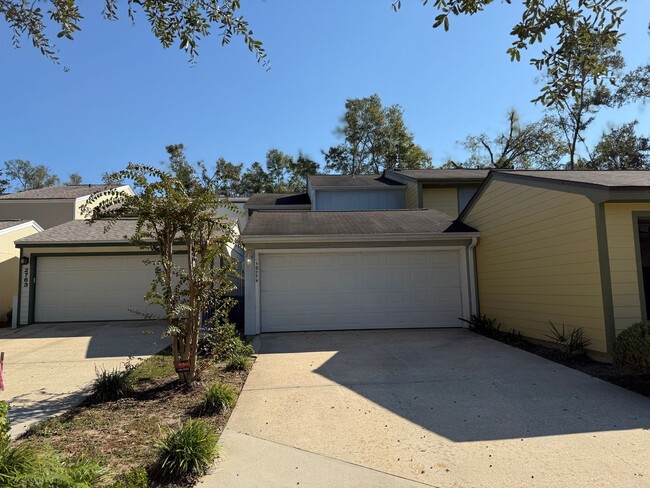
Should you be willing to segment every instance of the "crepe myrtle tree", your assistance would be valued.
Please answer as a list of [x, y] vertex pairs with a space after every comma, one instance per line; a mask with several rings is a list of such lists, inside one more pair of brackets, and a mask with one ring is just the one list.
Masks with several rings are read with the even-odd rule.
[[[144, 165], [129, 164], [126, 169], [111, 175], [112, 179], [130, 181], [136, 194], [132, 195], [112, 189], [96, 192], [88, 199], [85, 211], [91, 211], [91, 223], [100, 223], [109, 228], [122, 218], [134, 218], [136, 223], [133, 235], [125, 236], [131, 244], [154, 252], [158, 256], [144, 261], [156, 270], [150, 289], [144, 298], [147, 303], [161, 306], [165, 317], [156, 317], [150, 314], [138, 313], [146, 318], [161, 318], [167, 321], [167, 335], [171, 336], [173, 358], [180, 380], [187, 383], [194, 380], [196, 371], [199, 331], [207, 311], [213, 312], [206, 325], [213, 325], [230, 310], [234, 301], [226, 295], [235, 288], [231, 278], [237, 275], [237, 261], [226, 252], [237, 240], [231, 220], [217, 213], [220, 208], [236, 209], [233, 205], [218, 197], [216, 181], [203, 180], [193, 168], [189, 176], [191, 185], [186, 178], [182, 181], [172, 173]], [[182, 256], [184, 264], [180, 265], [173, 259]]]

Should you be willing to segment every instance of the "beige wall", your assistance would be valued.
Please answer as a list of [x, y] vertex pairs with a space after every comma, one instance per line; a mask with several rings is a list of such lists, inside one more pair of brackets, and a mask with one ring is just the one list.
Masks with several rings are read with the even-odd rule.
[[632, 213], [637, 211], [650, 212], [650, 204], [608, 203], [605, 206], [605, 213], [612, 292], [615, 329], [617, 334], [632, 324], [642, 320], [641, 297], [639, 282], [639, 265], [637, 261], [636, 247], [635, 224]]
[[74, 200], [70, 200], [58, 201], [54, 200], [42, 201], [13, 201], [5, 200], [0, 202], [0, 220], [7, 219], [12, 219], [33, 220], [45, 229], [73, 220], [75, 216]]
[[595, 219], [595, 205], [584, 196], [526, 186], [508, 182], [492, 181], [464, 221], [481, 232], [477, 253], [480, 312], [502, 323], [502, 330], [516, 329], [526, 336], [547, 341], [549, 319], [559, 326], [564, 323], [568, 330], [582, 326], [586, 337], [592, 340], [591, 350], [606, 352], [605, 326]]
[[459, 215], [458, 207], [458, 188], [423, 188], [423, 208], [439, 210], [455, 218]]
[[35, 228], [30, 226], [0, 235], [0, 321], [5, 321], [7, 312], [12, 308], [12, 302], [14, 293], [16, 293], [18, 284], [19, 262], [20, 251], [14, 245], [15, 240], [31, 235], [37, 232]]

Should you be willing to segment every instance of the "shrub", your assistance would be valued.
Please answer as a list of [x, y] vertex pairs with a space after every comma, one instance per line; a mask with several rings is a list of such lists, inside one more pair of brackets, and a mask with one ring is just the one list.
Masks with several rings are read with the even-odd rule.
[[207, 423], [197, 420], [189, 420], [176, 431], [172, 431], [162, 440], [158, 444], [158, 459], [153, 471], [160, 480], [167, 482], [180, 480], [190, 477], [204, 475], [216, 456], [217, 452], [217, 436]]
[[624, 368], [646, 373], [650, 373], [650, 323], [644, 323], [640, 322], [632, 325], [619, 334], [616, 340], [613, 351], [613, 357], [615, 364]]
[[8, 438], [10, 429], [10, 422], [8, 418], [8, 414], [10, 408], [8, 403], [4, 401], [0, 401], [0, 439]]
[[502, 324], [496, 324], [496, 319], [491, 319], [484, 315], [471, 314], [469, 321], [461, 318], [459, 319], [469, 325], [469, 329], [487, 337], [494, 338], [498, 338], [500, 334], [499, 330]]
[[202, 354], [214, 356], [219, 361], [226, 361], [235, 356], [243, 355], [244, 356], [250, 356], [254, 354], [254, 350], [252, 346], [243, 341], [239, 335], [234, 324], [228, 323], [222, 325], [218, 325], [212, 330], [203, 334], [200, 339], [200, 347]]
[[206, 392], [203, 402], [200, 407], [201, 414], [217, 414], [228, 411], [235, 405], [238, 394], [237, 390], [234, 386], [218, 383], [214, 383]]
[[110, 371], [103, 369], [96, 371], [96, 378], [91, 388], [91, 399], [96, 402], [101, 403], [117, 400], [128, 396], [133, 393], [133, 381], [129, 373], [131, 368], [128, 367], [124, 370], [114, 369]]
[[576, 354], [584, 354], [585, 350], [591, 343], [591, 339], [584, 338], [582, 327], [572, 329], [568, 335], [566, 332], [564, 322], [562, 325], [562, 330], [560, 331], [553, 322], [549, 321], [550, 334], [543, 334], [548, 338], [558, 345], [564, 353], [564, 361], [568, 360]]
[[18, 480], [33, 473], [37, 472], [39, 461], [37, 452], [25, 445], [11, 446], [8, 436], [0, 440], [0, 486], [14, 486], [18, 485]]
[[226, 369], [232, 371], [248, 371], [252, 368], [253, 362], [251, 357], [243, 355], [236, 355], [228, 360], [226, 363]]
[[142, 468], [136, 468], [119, 477], [109, 488], [147, 488], [149, 481], [148, 475], [146, 469]]

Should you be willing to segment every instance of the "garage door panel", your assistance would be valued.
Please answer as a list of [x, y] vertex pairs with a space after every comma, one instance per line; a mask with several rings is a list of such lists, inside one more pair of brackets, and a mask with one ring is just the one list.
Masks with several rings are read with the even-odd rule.
[[[418, 251], [321, 252], [292, 254], [262, 254], [260, 258], [260, 299], [261, 330], [265, 332], [299, 330], [322, 330], [409, 327], [439, 327], [460, 326], [458, 319], [462, 314], [462, 299], [458, 251]], [[290, 266], [295, 262], [299, 262], [300, 266]]]
[[[130, 310], [157, 315], [162, 314], [162, 307], [147, 304], [144, 300], [144, 295], [149, 291], [154, 273], [154, 267], [143, 263], [144, 256], [130, 255], [131, 256], [82, 256], [38, 257], [36, 269], [35, 304], [34, 318], [36, 322], [127, 320], [142, 318]], [[182, 255], [178, 257], [178, 265], [183, 263]]]

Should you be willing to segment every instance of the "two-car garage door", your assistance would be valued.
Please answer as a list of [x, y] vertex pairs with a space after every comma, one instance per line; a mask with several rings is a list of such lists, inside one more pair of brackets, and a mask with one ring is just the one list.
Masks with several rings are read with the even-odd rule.
[[162, 309], [145, 303], [144, 296], [150, 288], [153, 275], [153, 266], [142, 263], [146, 256], [140, 255], [96, 256], [79, 256], [41, 257], [37, 258], [34, 309], [34, 322], [134, 320], [142, 317], [134, 314], [131, 310], [147, 313], [160, 314]]
[[464, 285], [459, 251], [338, 251], [261, 253], [259, 260], [260, 319], [262, 332], [384, 328], [453, 327], [461, 325], [458, 318], [463, 316]]

